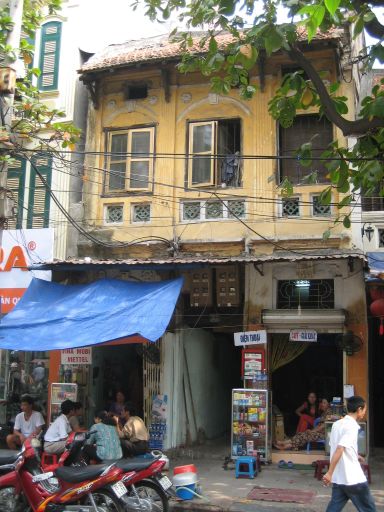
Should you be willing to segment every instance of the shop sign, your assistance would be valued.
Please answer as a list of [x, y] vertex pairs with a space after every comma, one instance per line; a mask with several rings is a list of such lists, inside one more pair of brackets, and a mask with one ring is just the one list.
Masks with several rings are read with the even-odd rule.
[[50, 228], [43, 229], [9, 230], [3, 230], [0, 251], [0, 273], [1, 285], [0, 290], [1, 312], [3, 314], [10, 312], [18, 302], [25, 292], [29, 285], [33, 277], [35, 277], [46, 280], [51, 280], [51, 271], [38, 271], [30, 272], [27, 267], [34, 264], [53, 260], [54, 231]]
[[303, 329], [296, 329], [290, 331], [290, 341], [309, 342], [317, 342], [317, 333], [315, 330]]
[[234, 333], [234, 342], [235, 346], [245, 346], [252, 345], [263, 344], [267, 343], [267, 330], [259, 330], [257, 331], [250, 331]]
[[85, 347], [83, 348], [66, 349], [61, 351], [61, 365], [88, 365], [92, 364], [92, 347]]

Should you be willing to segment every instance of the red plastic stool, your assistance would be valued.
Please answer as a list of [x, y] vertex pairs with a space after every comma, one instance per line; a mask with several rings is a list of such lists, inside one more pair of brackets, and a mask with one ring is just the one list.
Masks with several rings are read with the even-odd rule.
[[58, 459], [56, 454], [51, 454], [44, 452], [43, 453], [41, 458], [41, 462], [44, 469], [46, 466], [57, 465], [58, 463]]
[[328, 470], [330, 462], [329, 460], [317, 460], [315, 463], [315, 468], [314, 477], [321, 481], [322, 478], [324, 469]]

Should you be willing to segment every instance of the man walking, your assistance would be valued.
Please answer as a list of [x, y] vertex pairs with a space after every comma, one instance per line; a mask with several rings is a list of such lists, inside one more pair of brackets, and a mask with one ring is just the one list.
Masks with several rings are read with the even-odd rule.
[[359, 396], [354, 396], [347, 399], [347, 415], [333, 424], [330, 439], [330, 454], [331, 456], [329, 470], [323, 477], [323, 482], [328, 486], [332, 481], [332, 495], [331, 500], [325, 512], [338, 512], [342, 510], [349, 499], [350, 499], [359, 512], [376, 512], [376, 507], [368, 486], [367, 480], [361, 467], [360, 462], [361, 458], [358, 454], [358, 435], [359, 427], [358, 422], [364, 418], [367, 409], [365, 400]]

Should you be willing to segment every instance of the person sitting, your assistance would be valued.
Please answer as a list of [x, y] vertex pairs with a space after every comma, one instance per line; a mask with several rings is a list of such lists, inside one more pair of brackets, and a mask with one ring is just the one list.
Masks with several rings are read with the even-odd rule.
[[297, 408], [295, 412], [299, 417], [299, 421], [297, 427], [296, 433], [303, 432], [310, 428], [313, 428], [315, 418], [319, 415], [317, 400], [317, 394], [311, 391], [308, 395], [307, 400], [303, 402], [303, 404]]
[[95, 460], [97, 463], [105, 460], [112, 460], [119, 459], [123, 456], [120, 440], [117, 431], [116, 424], [114, 418], [110, 417], [106, 411], [101, 411], [96, 414], [94, 419], [95, 423], [90, 429], [90, 436], [86, 443], [84, 450], [85, 455], [88, 456], [89, 460]]
[[41, 413], [33, 410], [34, 401], [32, 397], [28, 395], [21, 396], [21, 412], [16, 416], [15, 421], [13, 434], [8, 435], [6, 439], [7, 445], [9, 449], [15, 450], [22, 446], [24, 442], [27, 438], [36, 437], [40, 433], [45, 422]]
[[324, 441], [325, 437], [325, 422], [326, 418], [329, 413], [329, 403], [327, 399], [323, 398], [320, 402], [319, 407], [319, 412], [321, 412], [321, 416], [316, 419], [316, 425], [313, 429], [309, 429], [303, 432], [299, 432], [290, 439], [287, 439], [283, 441], [276, 441], [275, 447], [281, 450], [288, 450], [290, 449], [297, 450], [301, 447], [305, 446], [309, 442], [313, 442]]
[[73, 432], [78, 432], [82, 430], [80, 426], [79, 417], [82, 413], [82, 403], [80, 402], [75, 402], [75, 411], [74, 415], [69, 418], [69, 423]]
[[49, 427], [44, 437], [44, 451], [51, 454], [60, 454], [64, 452], [67, 439], [69, 434], [72, 430], [69, 420], [75, 413], [75, 402], [70, 400], [66, 400], [61, 403], [61, 413]]
[[116, 416], [120, 417], [126, 400], [125, 397], [124, 393], [121, 391], [117, 391], [115, 396], [115, 400], [111, 405], [109, 409], [109, 413], [110, 412], [112, 416]]
[[133, 404], [126, 403], [123, 407], [121, 417], [124, 422], [124, 426], [122, 428], [119, 422], [119, 418], [115, 416], [117, 430], [122, 446], [124, 456], [129, 457], [144, 454], [148, 452], [149, 446], [148, 442], [149, 438], [148, 432], [142, 419], [135, 415]]

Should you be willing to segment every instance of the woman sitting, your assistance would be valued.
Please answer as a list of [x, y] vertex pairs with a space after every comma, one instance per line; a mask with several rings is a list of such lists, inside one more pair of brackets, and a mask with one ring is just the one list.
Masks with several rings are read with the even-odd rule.
[[308, 395], [307, 400], [303, 402], [303, 404], [296, 409], [295, 413], [299, 416], [299, 420], [296, 433], [307, 431], [306, 430], [313, 427], [315, 418], [319, 417], [319, 411], [317, 401], [317, 394], [311, 391]]
[[111, 460], [120, 459], [122, 456], [122, 451], [119, 437], [114, 419], [108, 416], [107, 411], [101, 411], [96, 414], [94, 419], [95, 423], [90, 429], [90, 436], [84, 448], [85, 454], [92, 460], [99, 462], [106, 460]]
[[283, 441], [276, 441], [275, 447], [281, 450], [286, 450], [290, 449], [297, 450], [309, 442], [313, 442], [324, 441], [325, 437], [325, 420], [329, 412], [329, 403], [327, 399], [322, 399], [319, 405], [319, 411], [322, 415], [316, 419], [316, 426], [312, 429], [307, 430], [303, 432], [298, 433], [290, 439], [287, 439]]

